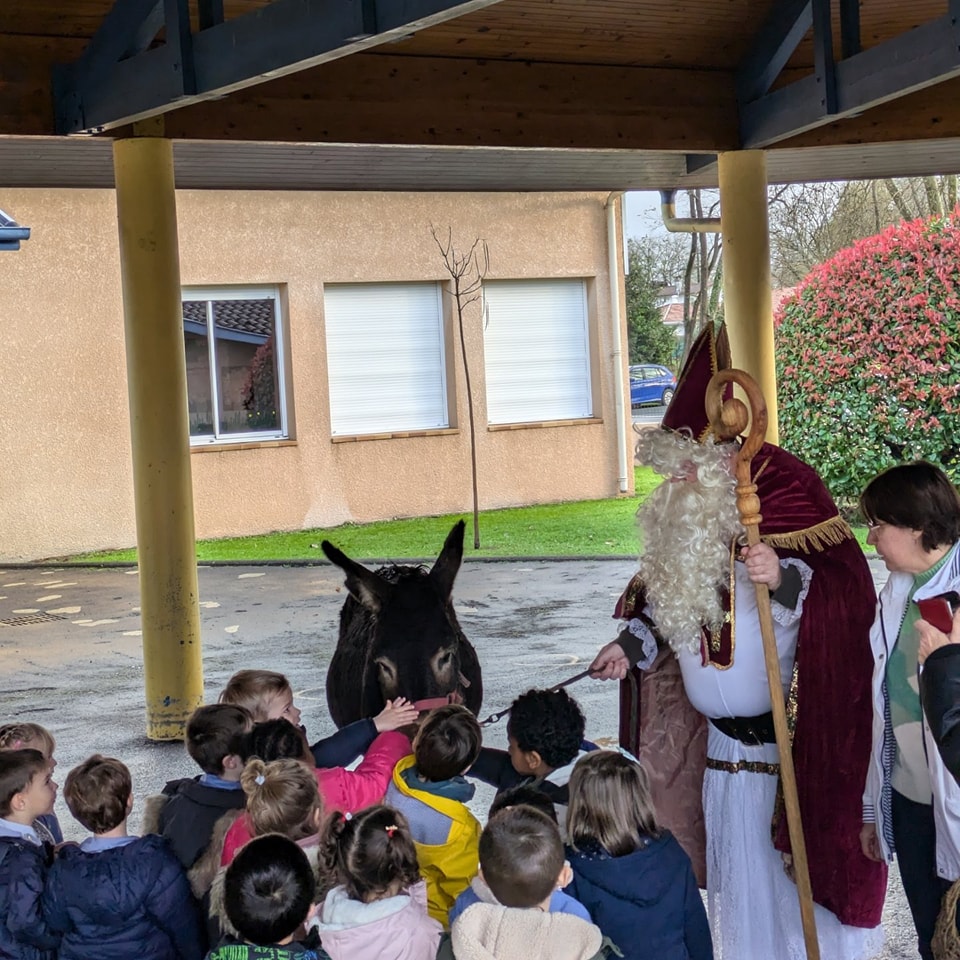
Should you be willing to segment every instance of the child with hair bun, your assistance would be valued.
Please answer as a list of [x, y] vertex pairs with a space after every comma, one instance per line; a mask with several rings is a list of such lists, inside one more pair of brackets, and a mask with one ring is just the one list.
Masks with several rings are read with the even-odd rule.
[[228, 915], [225, 885], [229, 866], [239, 852], [250, 840], [270, 834], [277, 834], [293, 841], [303, 849], [314, 870], [317, 863], [319, 832], [323, 809], [312, 767], [294, 759], [283, 759], [266, 762], [253, 757], [245, 765], [240, 782], [246, 797], [246, 808], [233, 825], [243, 825], [242, 841], [224, 847], [220, 869], [210, 887], [207, 932], [210, 945], [215, 947], [223, 936], [235, 937], [239, 934]]
[[[254, 725], [241, 746], [241, 757], [245, 762], [254, 756], [265, 762], [286, 759], [298, 761], [311, 772], [325, 809], [352, 812], [382, 801], [394, 764], [409, 748], [409, 739], [395, 731], [382, 735], [355, 769], [351, 771], [341, 768], [315, 768], [311, 751], [302, 730], [284, 719], [273, 719]], [[221, 865], [229, 863], [237, 849], [251, 838], [247, 818], [240, 816], [232, 824], [225, 837]]]
[[[246, 762], [240, 782], [247, 799], [245, 812], [238, 818], [248, 836], [243, 841], [269, 833], [278, 833], [296, 842], [302, 847], [316, 846], [319, 841], [319, 830], [323, 809], [323, 805], [312, 769], [296, 759], [281, 759], [266, 763], [255, 757]], [[225, 843], [221, 864], [229, 864], [243, 843], [228, 847]]]
[[646, 772], [636, 760], [610, 750], [597, 750], [579, 759], [570, 778], [567, 818], [568, 858], [574, 878], [564, 891], [584, 904], [597, 927], [620, 949], [623, 960], [714, 960], [711, 934], [690, 859], [670, 832], [658, 826]]
[[[54, 757], [55, 740], [52, 734], [41, 725], [30, 722], [12, 722], [0, 726], [0, 750], [10, 750], [31, 749], [40, 752], [49, 763], [51, 772], [56, 768], [57, 763]], [[63, 842], [62, 828], [54, 811], [37, 818], [35, 826], [41, 841], [57, 845]]]
[[318, 930], [323, 948], [333, 960], [435, 960], [443, 926], [428, 915], [426, 885], [420, 876], [415, 846], [404, 816], [388, 806], [378, 805], [353, 815], [334, 813], [325, 824], [320, 849], [321, 867], [335, 886], [329, 891], [313, 924]]

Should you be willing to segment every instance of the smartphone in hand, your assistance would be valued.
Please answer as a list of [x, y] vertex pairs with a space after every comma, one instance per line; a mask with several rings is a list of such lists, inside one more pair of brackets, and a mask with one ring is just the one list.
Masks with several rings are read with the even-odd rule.
[[954, 614], [960, 605], [960, 595], [955, 591], [951, 591], [934, 597], [922, 599], [916, 601], [922, 618], [943, 633], [949, 636], [952, 631]]

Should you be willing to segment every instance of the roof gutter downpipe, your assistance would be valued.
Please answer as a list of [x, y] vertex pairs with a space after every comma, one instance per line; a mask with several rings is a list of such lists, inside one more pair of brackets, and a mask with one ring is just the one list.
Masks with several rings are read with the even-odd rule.
[[620, 298], [622, 270], [622, 260], [618, 254], [617, 209], [624, 191], [610, 192], [605, 205], [607, 224], [608, 264], [612, 351], [611, 356], [613, 372], [615, 412], [618, 452], [618, 489], [621, 494], [629, 491], [630, 446], [627, 431], [626, 401], [624, 377], [622, 322]]
[[721, 218], [681, 218], [676, 216], [676, 208], [675, 203], [676, 189], [660, 190], [662, 222], [667, 231], [673, 233], [719, 233], [721, 229]]

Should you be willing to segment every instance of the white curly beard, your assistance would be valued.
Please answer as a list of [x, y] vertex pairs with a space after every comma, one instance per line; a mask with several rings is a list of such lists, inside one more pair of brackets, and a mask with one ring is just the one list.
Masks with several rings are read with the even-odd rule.
[[[647, 589], [647, 596], [658, 631], [674, 650], [700, 651], [702, 628], [718, 629], [725, 617], [718, 590], [729, 578], [730, 541], [742, 531], [737, 511], [732, 456], [736, 449], [729, 444], [719, 445], [709, 438], [700, 444], [680, 433], [661, 430], [647, 430], [637, 444], [637, 459], [668, 478], [648, 498], [637, 512], [644, 541], [638, 569]], [[687, 475], [690, 463], [696, 466], [696, 480], [669, 480]]]

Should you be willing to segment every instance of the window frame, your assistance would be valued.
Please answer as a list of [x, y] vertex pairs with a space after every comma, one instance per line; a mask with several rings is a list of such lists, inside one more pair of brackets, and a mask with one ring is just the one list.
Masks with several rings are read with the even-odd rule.
[[[283, 301], [279, 284], [262, 285], [235, 285], [187, 286], [181, 287], [180, 302], [206, 302], [207, 363], [213, 404], [214, 434], [190, 435], [190, 447], [239, 445], [290, 439], [286, 349], [286, 331], [283, 312]], [[274, 300], [274, 352], [277, 370], [280, 420], [278, 429], [228, 433], [221, 430], [219, 378], [216, 360], [216, 340], [212, 301], [261, 300]], [[186, 319], [181, 315], [181, 326], [185, 332]]]

